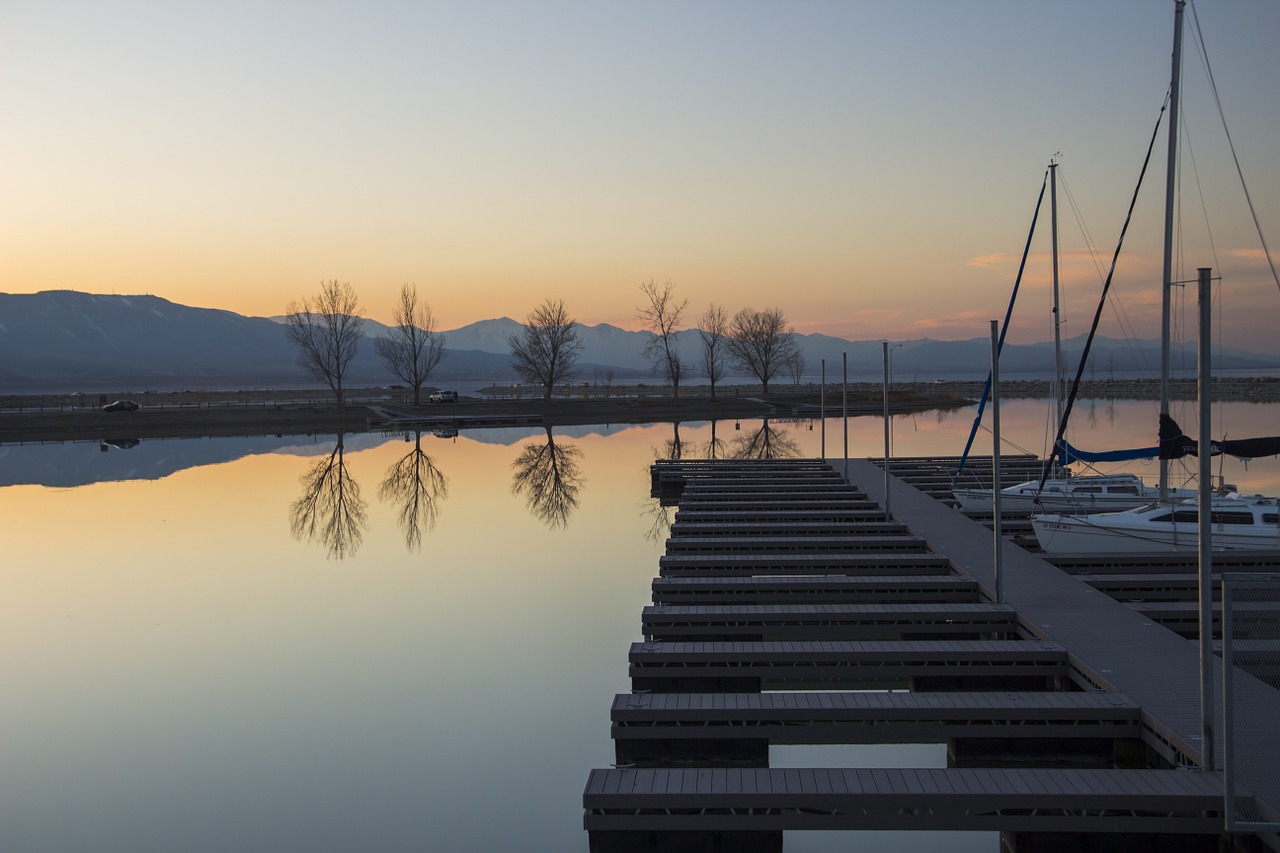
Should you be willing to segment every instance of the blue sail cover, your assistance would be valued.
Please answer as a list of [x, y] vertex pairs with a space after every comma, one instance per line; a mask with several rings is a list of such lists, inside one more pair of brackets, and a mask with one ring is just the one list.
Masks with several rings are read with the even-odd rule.
[[1056, 451], [1061, 464], [1066, 465], [1074, 461], [1093, 462], [1117, 462], [1153, 458], [1157, 458], [1161, 452], [1159, 446], [1096, 452], [1084, 451], [1076, 448], [1063, 438], [1056, 444]]

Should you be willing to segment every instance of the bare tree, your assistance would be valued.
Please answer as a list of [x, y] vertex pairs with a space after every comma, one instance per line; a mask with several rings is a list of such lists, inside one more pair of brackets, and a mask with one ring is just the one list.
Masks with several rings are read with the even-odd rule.
[[688, 304], [687, 299], [677, 301], [674, 294], [675, 282], [667, 281], [660, 287], [652, 280], [640, 286], [647, 300], [638, 310], [637, 317], [652, 334], [644, 349], [644, 355], [651, 363], [655, 371], [672, 384], [673, 399], [678, 399], [679, 385], [685, 367], [678, 350], [676, 334], [680, 327], [681, 318]]
[[786, 364], [786, 369], [794, 384], [799, 385], [802, 380], [806, 365], [805, 359], [802, 351], [798, 347]]
[[794, 333], [780, 308], [761, 310], [743, 309], [735, 315], [730, 325], [728, 340], [728, 350], [731, 358], [738, 366], [754, 375], [761, 382], [763, 394], [767, 394], [769, 381], [790, 361], [799, 350], [799, 346], [794, 337]]
[[444, 336], [435, 332], [435, 321], [429, 305], [419, 302], [416, 287], [405, 284], [401, 289], [399, 302], [393, 314], [395, 324], [391, 329], [390, 337], [378, 338], [375, 343], [377, 351], [394, 375], [413, 388], [413, 404], [419, 405], [421, 388], [444, 355]]
[[568, 314], [563, 301], [547, 299], [529, 315], [522, 331], [509, 339], [513, 367], [525, 382], [544, 388], [544, 399], [549, 400], [554, 386], [572, 375], [574, 366], [584, 346], [579, 341], [575, 322]]
[[709, 380], [712, 399], [715, 398], [716, 383], [725, 376], [728, 360], [727, 344], [728, 320], [725, 310], [716, 304], [711, 304], [699, 320], [697, 327], [701, 345], [700, 356], [700, 370]]
[[343, 379], [347, 368], [356, 353], [363, 323], [363, 311], [349, 282], [322, 281], [320, 292], [314, 299], [305, 297], [299, 302], [290, 302], [286, 310], [286, 326], [288, 338], [300, 348], [299, 364], [306, 369], [318, 380], [327, 384], [334, 395], [339, 409], [344, 408]]

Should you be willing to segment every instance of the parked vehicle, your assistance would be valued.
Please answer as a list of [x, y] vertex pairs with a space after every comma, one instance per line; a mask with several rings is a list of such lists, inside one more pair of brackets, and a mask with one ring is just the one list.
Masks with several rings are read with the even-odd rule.
[[428, 400], [433, 403], [458, 402], [458, 396], [456, 391], [446, 390], [439, 390], [430, 395]]
[[115, 412], [119, 411], [128, 412], [138, 411], [142, 407], [133, 400], [118, 400], [104, 406], [102, 410], [108, 412]]

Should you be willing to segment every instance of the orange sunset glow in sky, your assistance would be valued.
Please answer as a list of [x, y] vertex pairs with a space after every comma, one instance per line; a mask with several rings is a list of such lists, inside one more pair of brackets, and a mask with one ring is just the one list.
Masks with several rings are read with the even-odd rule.
[[[55, 290], [157, 295], [181, 303], [271, 317], [330, 278], [353, 283], [369, 317], [388, 323], [401, 284], [415, 283], [444, 330], [503, 315], [521, 319], [545, 297], [562, 298], [578, 321], [635, 328], [642, 281], [674, 281], [695, 315], [713, 301], [728, 308], [782, 306], [798, 330], [858, 339], [985, 337], [988, 320], [1002, 316], [1047, 165], [1057, 159], [1066, 337], [1086, 332], [1168, 84], [1173, 0], [1084, 0], [1068, 4], [1014, 0], [595, 2], [83, 2], [17, 0], [0, 6], [0, 292]], [[1211, 98], [1200, 32], [1263, 235], [1280, 249], [1280, 50], [1280, 5], [1271, 0], [1197, 0], [1186, 14], [1183, 167], [1176, 277], [1192, 280], [1199, 265], [1220, 274], [1221, 325], [1233, 345], [1279, 355], [1280, 301]], [[1108, 335], [1157, 338], [1165, 156], [1162, 130], [1117, 272]], [[1026, 276], [1026, 321], [1011, 331], [1011, 341], [1049, 340], [1048, 197]], [[1193, 287], [1177, 297], [1194, 310]]]

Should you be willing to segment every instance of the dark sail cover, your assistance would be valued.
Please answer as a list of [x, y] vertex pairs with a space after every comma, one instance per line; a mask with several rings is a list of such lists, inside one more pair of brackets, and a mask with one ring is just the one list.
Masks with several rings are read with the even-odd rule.
[[[1211, 442], [1211, 455], [1227, 454], [1242, 459], [1249, 459], [1266, 456], [1280, 455], [1280, 436], [1272, 436], [1244, 439], [1231, 439]], [[1160, 415], [1159, 439], [1160, 459], [1177, 459], [1186, 456], [1198, 456], [1198, 442], [1185, 435], [1175, 421], [1167, 415]]]

